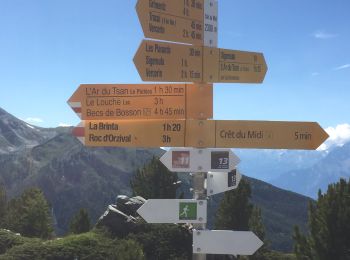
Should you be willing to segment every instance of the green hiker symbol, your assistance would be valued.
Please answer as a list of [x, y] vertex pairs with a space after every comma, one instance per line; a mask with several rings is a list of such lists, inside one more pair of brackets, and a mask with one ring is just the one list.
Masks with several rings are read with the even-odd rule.
[[179, 205], [179, 219], [182, 220], [196, 220], [197, 218], [197, 203], [195, 202], [180, 202]]
[[183, 217], [187, 218], [187, 214], [189, 210], [188, 205], [187, 205], [181, 210], [183, 210], [181, 214], [179, 215], [181, 216], [185, 216]]

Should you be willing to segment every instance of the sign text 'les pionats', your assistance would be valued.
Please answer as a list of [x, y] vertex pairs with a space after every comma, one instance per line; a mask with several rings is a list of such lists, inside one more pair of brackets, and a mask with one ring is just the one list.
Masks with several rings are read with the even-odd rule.
[[205, 119], [212, 118], [213, 114], [213, 86], [210, 84], [82, 84], [76, 91], [68, 101], [68, 103], [81, 119], [85, 120], [136, 119]]
[[82, 123], [72, 131], [86, 146], [136, 147], [192, 147], [245, 148], [278, 149], [316, 149], [328, 138], [328, 134], [316, 122], [294, 122], [272, 121], [245, 121], [223, 120], [122, 120], [116, 121], [110, 120], [102, 121], [104, 120], [88, 121], [82, 121]]
[[150, 38], [169, 41], [187, 43], [196, 45], [213, 46], [217, 46], [217, 23], [218, 7], [217, 0], [159, 0], [155, 1], [145, 0], [138, 0], [136, 7], [137, 12], [145, 37]]
[[266, 75], [267, 67], [264, 57], [262, 53], [239, 51], [207, 47], [196, 46], [157, 41], [143, 40], [134, 58], [135, 65], [143, 81], [192, 82], [217, 82], [248, 83], [261, 83]]

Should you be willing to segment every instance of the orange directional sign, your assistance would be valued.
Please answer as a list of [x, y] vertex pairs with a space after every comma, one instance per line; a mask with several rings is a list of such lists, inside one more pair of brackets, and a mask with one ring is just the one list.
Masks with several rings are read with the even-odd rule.
[[120, 119], [203, 119], [213, 118], [213, 89], [211, 84], [82, 84], [76, 91], [68, 101], [68, 103], [77, 114], [81, 118], [85, 120]]
[[239, 51], [206, 47], [199, 47], [174, 43], [144, 40], [141, 44], [134, 58], [134, 62], [143, 81], [191, 82], [224, 82], [247, 83], [261, 83], [265, 76], [267, 69], [264, 57], [262, 53]]
[[328, 138], [328, 134], [315, 122], [294, 122], [272, 121], [244, 121], [222, 120], [125, 120], [116, 121], [108, 120], [106, 121], [84, 121], [77, 127], [73, 130], [73, 134], [79, 138], [85, 145], [90, 146], [143, 147], [207, 147], [230, 148], [250, 148], [273, 149], [316, 149]]
[[165, 0], [152, 1], [146, 0], [138, 0], [136, 8], [137, 12], [145, 37], [163, 40], [209, 46], [216, 46], [217, 42], [217, 14], [218, 10], [217, 1], [211, 0], [187, 0], [183, 1]]

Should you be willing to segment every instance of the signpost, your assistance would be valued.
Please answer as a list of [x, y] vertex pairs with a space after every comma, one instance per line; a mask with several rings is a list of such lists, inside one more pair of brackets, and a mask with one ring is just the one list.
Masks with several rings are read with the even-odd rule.
[[192, 82], [222, 82], [245, 83], [261, 83], [266, 75], [267, 68], [263, 53], [239, 51], [215, 48], [199, 46], [195, 46], [164, 42], [143, 40], [134, 58], [135, 65], [143, 81]]
[[206, 259], [206, 254], [252, 255], [264, 243], [251, 232], [245, 231], [232, 231], [206, 230], [207, 212], [207, 197], [219, 193], [237, 188], [242, 176], [235, 168], [240, 160], [229, 148], [288, 149], [316, 149], [328, 138], [328, 134], [315, 122], [252, 121], [232, 120], [209, 120], [213, 115], [213, 86], [206, 82], [262, 83], [268, 68], [262, 53], [223, 49], [217, 48], [217, 27], [218, 11], [217, 0], [138, 0], [136, 8], [145, 37], [161, 40], [143, 40], [134, 57], [134, 63], [143, 81], [174, 82], [194, 82], [199, 84], [82, 84], [67, 102], [83, 121], [73, 130], [73, 134], [86, 146], [123, 147], [182, 147], [170, 149], [161, 159], [169, 170], [179, 172], [192, 172], [193, 199], [150, 199], [136, 211], [149, 223], [193, 223], [193, 259], [198, 260]]
[[207, 219], [207, 200], [181, 199], [150, 199], [138, 209], [137, 212], [147, 223], [206, 223]]
[[209, 196], [228, 191], [232, 190], [237, 188], [242, 177], [242, 176], [238, 171], [237, 169], [231, 170], [233, 171], [223, 173], [221, 172], [210, 172], [208, 173], [207, 182], [207, 196]]
[[252, 255], [264, 244], [253, 232], [249, 231], [239, 231], [217, 230], [193, 230], [193, 253], [210, 254], [218, 254], [241, 255]]
[[87, 120], [118, 119], [202, 119], [212, 118], [213, 114], [213, 88], [212, 84], [81, 84], [68, 101], [68, 103], [81, 119]]
[[246, 148], [269, 149], [316, 149], [328, 138], [328, 134], [315, 122], [294, 122], [272, 121], [252, 121], [218, 120], [121, 120], [97, 120], [91, 121], [87, 120], [82, 122], [79, 126], [74, 129], [73, 134], [78, 137], [87, 146], [151, 147], [195, 147]]
[[159, 159], [170, 171], [175, 172], [210, 172], [208, 171], [227, 172], [233, 170], [240, 161], [238, 157], [233, 153], [231, 149], [216, 149], [212, 148], [208, 149], [184, 148], [171, 148]]
[[137, 12], [145, 37], [169, 41], [186, 43], [198, 45], [211, 46], [216, 46], [217, 42], [217, 18], [218, 8], [217, 1], [211, 0], [187, 0], [183, 1], [165, 0], [152, 1], [146, 0], [138, 0], [136, 7]]

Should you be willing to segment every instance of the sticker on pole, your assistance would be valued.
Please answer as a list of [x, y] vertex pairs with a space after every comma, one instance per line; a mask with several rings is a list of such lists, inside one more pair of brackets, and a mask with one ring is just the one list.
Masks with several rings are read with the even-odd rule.
[[227, 151], [212, 151], [211, 154], [211, 169], [216, 169], [214, 170], [223, 169], [229, 169], [229, 152]]
[[239, 158], [229, 149], [215, 148], [202, 149], [192, 148], [171, 148], [159, 159], [170, 171], [175, 172], [188, 172], [192, 173], [197, 172], [207, 172], [211, 171], [218, 172], [228, 172], [234, 169], [239, 162]]
[[228, 173], [228, 188], [235, 187], [237, 186], [237, 170], [235, 169], [233, 170], [232, 171]]
[[172, 167], [175, 168], [185, 168], [185, 169], [190, 167], [190, 152], [188, 151], [172, 151]]

